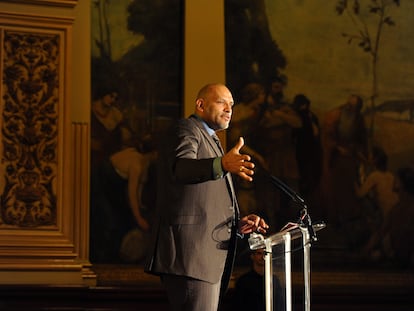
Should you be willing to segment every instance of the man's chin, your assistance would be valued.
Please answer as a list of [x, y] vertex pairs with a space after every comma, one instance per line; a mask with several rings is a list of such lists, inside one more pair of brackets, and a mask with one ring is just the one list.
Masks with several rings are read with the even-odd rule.
[[223, 123], [225, 124], [220, 124], [220, 128], [217, 130], [224, 130], [228, 129], [229, 125], [229, 123]]

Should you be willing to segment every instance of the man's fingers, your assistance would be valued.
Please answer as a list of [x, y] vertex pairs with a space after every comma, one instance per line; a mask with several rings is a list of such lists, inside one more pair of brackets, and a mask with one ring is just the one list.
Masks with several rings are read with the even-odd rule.
[[239, 176], [248, 181], [252, 181], [254, 179], [250, 176], [254, 174], [254, 171], [241, 166], [238, 173]]
[[240, 137], [237, 143], [234, 147], [235, 151], [238, 153], [239, 153], [241, 148], [243, 147], [244, 143], [244, 138], [242, 137]]
[[248, 175], [244, 173], [243, 174], [239, 174], [239, 176], [245, 180], [250, 182], [253, 181], [253, 178]]

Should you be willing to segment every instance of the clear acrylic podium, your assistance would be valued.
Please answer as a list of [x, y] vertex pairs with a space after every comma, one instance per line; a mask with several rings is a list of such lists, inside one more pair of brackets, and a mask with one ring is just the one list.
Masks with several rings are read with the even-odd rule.
[[[273, 297], [273, 278], [274, 274], [273, 269], [273, 262], [277, 257], [284, 259], [284, 273], [285, 299], [284, 303], [286, 311], [292, 311], [292, 242], [297, 239], [302, 239], [301, 244], [301, 248], [303, 251], [303, 269], [304, 291], [304, 303], [305, 311], [310, 311], [310, 249], [312, 241], [316, 240], [315, 232], [325, 228], [325, 223], [321, 222], [312, 224], [300, 223], [289, 223], [279, 232], [267, 237], [257, 233], [252, 233], [249, 238], [249, 246], [251, 250], [264, 249], [265, 273], [265, 299], [266, 311], [273, 311], [274, 304]], [[275, 252], [276, 247], [282, 248], [282, 251]], [[279, 256], [282, 252], [283, 254]]]

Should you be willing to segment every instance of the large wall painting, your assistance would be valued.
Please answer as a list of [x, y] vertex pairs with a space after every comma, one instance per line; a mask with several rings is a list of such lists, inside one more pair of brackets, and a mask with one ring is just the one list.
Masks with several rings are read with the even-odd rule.
[[157, 135], [173, 120], [181, 116], [182, 90], [182, 35], [183, 1], [177, 0], [164, 1], [140, 0], [92, 0], [92, 81], [91, 124], [91, 219], [90, 258], [92, 263], [140, 263], [145, 256], [147, 236], [151, 225], [151, 214], [155, 200], [152, 173], [152, 165], [156, 156], [156, 147]]
[[225, 4], [226, 16], [226, 70], [227, 82], [236, 98], [231, 126], [227, 136], [229, 146], [240, 136], [244, 136], [246, 143], [245, 151], [252, 155], [257, 165], [254, 183], [237, 182], [240, 207], [244, 213], [255, 212], [265, 216], [275, 232], [288, 222], [297, 220], [301, 208], [268, 180], [272, 176], [279, 179], [304, 198], [313, 221], [323, 220], [328, 226], [318, 234], [320, 238], [314, 246], [315, 261], [325, 267], [329, 264], [386, 264], [393, 267], [413, 267], [414, 257], [413, 228], [410, 223], [414, 217], [414, 143], [414, 62], [414, 1], [378, 1], [374, 0], [336, 1], [284, 1], [264, 0], [248, 1], [226, 0]]

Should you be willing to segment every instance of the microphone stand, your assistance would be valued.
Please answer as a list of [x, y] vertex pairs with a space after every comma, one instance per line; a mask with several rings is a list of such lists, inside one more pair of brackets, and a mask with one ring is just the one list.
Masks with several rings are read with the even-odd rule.
[[[318, 240], [304, 199], [286, 184], [276, 177], [268, 173], [269, 176], [273, 185], [288, 195], [291, 199], [302, 207], [298, 222], [299, 227], [302, 233], [303, 239], [304, 260], [303, 264], [304, 268], [305, 298], [305, 311], [310, 311], [310, 247], [313, 242]], [[292, 307], [291, 300], [291, 293], [287, 291], [286, 294], [286, 309], [291, 311]], [[289, 283], [289, 289], [291, 287], [290, 283], [290, 256], [288, 259], [285, 264], [289, 267], [289, 271], [285, 270], [286, 276], [286, 282]], [[288, 232], [285, 242], [285, 250], [290, 251], [290, 236]], [[270, 302], [266, 301], [266, 311], [273, 309], [273, 301], [268, 298]], [[268, 295], [272, 294], [271, 284], [266, 287]], [[267, 270], [267, 275], [271, 275], [272, 271], [270, 267]], [[270, 248], [270, 246], [266, 246], [266, 248]], [[270, 265], [267, 260], [268, 265]]]

